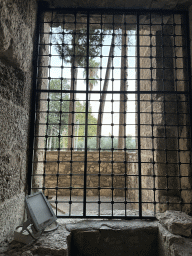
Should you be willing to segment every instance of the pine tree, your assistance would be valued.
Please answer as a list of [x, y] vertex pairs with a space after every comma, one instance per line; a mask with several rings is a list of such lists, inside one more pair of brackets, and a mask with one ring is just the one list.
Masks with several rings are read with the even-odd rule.
[[[57, 92], [53, 92], [49, 93], [49, 99], [47, 109], [48, 109], [47, 120], [48, 126], [47, 130], [47, 134], [49, 137], [47, 145], [51, 149], [59, 148], [63, 146], [61, 142], [59, 145], [59, 141], [62, 142], [62, 140], [59, 140], [59, 134], [60, 136], [65, 128], [66, 130], [68, 125], [69, 99], [69, 93]], [[66, 80], [55, 79], [50, 81], [50, 90], [69, 90], [70, 86], [67, 84], [67, 80]]]
[[[56, 49], [62, 59], [67, 63], [71, 63], [71, 87], [70, 89], [74, 91], [70, 95], [69, 113], [68, 128], [68, 149], [73, 148], [74, 144], [73, 135], [74, 137], [74, 129], [73, 125], [75, 122], [76, 97], [77, 81], [77, 67], [82, 67], [86, 69], [88, 61], [87, 60], [87, 31], [84, 29], [75, 30], [67, 29], [69, 30], [59, 28], [60, 31], [58, 35], [55, 39], [56, 43]], [[96, 63], [93, 62], [94, 58], [98, 56], [100, 52], [100, 46], [103, 40], [103, 39], [100, 35], [100, 31], [97, 29], [90, 29], [89, 34], [89, 50], [88, 55], [90, 65], [89, 66]], [[90, 72], [91, 71], [95, 70], [90, 68]], [[90, 80], [91, 78], [90, 74], [89, 76]], [[95, 81], [93, 79], [89, 81]], [[91, 87], [91, 82], [90, 85]]]

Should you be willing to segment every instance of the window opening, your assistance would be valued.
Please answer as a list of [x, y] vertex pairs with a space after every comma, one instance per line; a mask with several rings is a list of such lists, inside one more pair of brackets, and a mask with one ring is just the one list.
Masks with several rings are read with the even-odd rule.
[[39, 23], [39, 31], [36, 86], [36, 98], [32, 169], [29, 185], [29, 192], [43, 191], [53, 207], [57, 216], [63, 218], [73, 217], [102, 218], [154, 218], [157, 212], [169, 209], [182, 210], [191, 213], [191, 147], [190, 100], [191, 96], [188, 39], [187, 27], [188, 23], [185, 12], [111, 11], [70, 10], [48, 10], [41, 13]]

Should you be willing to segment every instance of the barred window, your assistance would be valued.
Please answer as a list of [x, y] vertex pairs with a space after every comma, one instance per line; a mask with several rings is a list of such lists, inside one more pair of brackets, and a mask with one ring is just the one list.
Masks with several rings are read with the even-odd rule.
[[83, 10], [66, 10], [49, 10], [41, 12], [39, 19], [39, 32], [35, 92], [34, 131], [32, 168], [29, 183], [29, 193], [42, 190], [49, 200], [58, 217], [66, 218], [70, 217], [119, 218], [155, 218], [156, 213], [169, 209], [180, 210], [191, 213], [191, 125], [190, 121], [191, 105], [191, 97], [188, 38], [188, 21], [186, 12], [153, 11]]

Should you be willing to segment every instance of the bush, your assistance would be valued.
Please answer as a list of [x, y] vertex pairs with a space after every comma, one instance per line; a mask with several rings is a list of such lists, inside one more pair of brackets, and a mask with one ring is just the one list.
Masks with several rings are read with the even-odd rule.
[[[111, 151], [112, 148], [117, 149], [118, 149], [118, 138], [116, 137], [112, 139], [111, 137], [102, 137], [100, 140], [100, 145], [101, 151]], [[87, 148], [89, 151], [96, 150], [96, 148], [97, 142], [96, 137], [88, 137], [87, 140]], [[126, 148], [131, 150], [135, 150], [136, 146], [136, 144], [135, 139], [134, 139], [130, 136], [126, 138]], [[77, 144], [77, 150], [83, 151], [84, 149], [85, 141], [79, 141]]]

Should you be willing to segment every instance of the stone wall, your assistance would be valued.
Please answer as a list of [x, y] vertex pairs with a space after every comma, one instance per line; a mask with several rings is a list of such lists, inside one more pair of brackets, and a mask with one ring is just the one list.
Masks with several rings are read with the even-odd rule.
[[[189, 152], [190, 148], [189, 131], [187, 126], [190, 120], [189, 113], [189, 101], [186, 95], [177, 96], [174, 92], [188, 90], [188, 85], [185, 81], [187, 68], [184, 59], [187, 55], [185, 48], [180, 46], [187, 44], [180, 36], [172, 37], [173, 33], [177, 35], [182, 35], [183, 31], [179, 25], [174, 28], [169, 24], [173, 22], [168, 19], [166, 28], [163, 29], [164, 34], [163, 39], [161, 29], [141, 30], [140, 47], [140, 68], [141, 66], [140, 74], [141, 82], [140, 87], [141, 91], [165, 91], [165, 93], [155, 94], [151, 95], [146, 93], [140, 95], [141, 103], [141, 112], [140, 116], [141, 128], [141, 151], [142, 193], [142, 201], [147, 203], [143, 204], [143, 210], [154, 208], [153, 202], [161, 203], [157, 205], [156, 210], [164, 211], [168, 209], [181, 210], [191, 213], [191, 189], [190, 168], [189, 164], [190, 158]], [[180, 25], [181, 21], [179, 16], [174, 16], [175, 22]], [[166, 94], [166, 91], [173, 92], [173, 94]], [[148, 47], [152, 44], [152, 48]], [[186, 176], [180, 178], [178, 176]], [[186, 204], [179, 204], [182, 202]]]
[[[1, 152], [0, 159], [0, 212], [1, 224], [0, 228], [1, 232], [0, 237], [0, 241], [9, 237], [17, 225], [21, 223], [23, 217], [27, 167], [27, 148], [29, 132], [29, 122], [31, 99], [31, 93], [32, 83], [31, 79], [33, 70], [32, 63], [33, 48], [35, 24], [37, 9], [36, 0], [5, 0], [0, 2], [0, 121], [1, 125], [0, 138], [0, 148]], [[159, 1], [154, 0], [140, 1], [96, 1], [81, 1], [81, 7], [94, 7], [147, 8], [158, 8], [173, 9], [178, 6], [186, 3], [189, 7], [192, 1], [186, 0], [177, 0], [169, 1], [165, 0]], [[68, 1], [49, 0], [53, 7], [79, 7], [76, 0]], [[191, 194], [182, 190], [182, 198], [188, 202], [192, 199]], [[183, 181], [187, 186], [187, 188], [191, 186], [191, 181], [188, 177], [186, 182], [184, 178]], [[190, 169], [182, 166], [182, 173], [190, 173]], [[192, 15], [191, 8], [189, 8], [190, 20], [191, 25]], [[183, 157], [188, 160], [190, 158], [186, 153]], [[182, 130], [183, 134], [189, 131]], [[185, 121], [188, 122], [189, 118]]]
[[[45, 111], [47, 111], [47, 101], [44, 99], [47, 99], [47, 93], [36, 93], [36, 99], [38, 103], [36, 105], [35, 129], [35, 135], [33, 147], [34, 149], [34, 156], [33, 175], [38, 174], [43, 174], [43, 167], [44, 151], [42, 151], [42, 147], [43, 149], [45, 144], [44, 139], [46, 128], [46, 117], [47, 115]], [[41, 90], [45, 89], [46, 90], [48, 86], [48, 79], [41, 79], [48, 77], [48, 68], [47, 68], [49, 61], [49, 47], [41, 47], [39, 50], [39, 54], [42, 57], [38, 61], [38, 66], [39, 66], [37, 74], [37, 89]], [[41, 14], [39, 28], [39, 32], [40, 34], [39, 39], [39, 43], [43, 45], [49, 43], [49, 38], [50, 24], [46, 22], [48, 22], [49, 17], [49, 13], [44, 13], [46, 14]], [[42, 179], [32, 179], [33, 188], [34, 187], [38, 188], [33, 192], [37, 192], [39, 187], [41, 187], [42, 183]]]
[[63, 255], [67, 256], [76, 255], [107, 255], [133, 256], [137, 255], [174, 256], [188, 256], [192, 254], [191, 232], [192, 220], [189, 216], [181, 212], [175, 211], [168, 211], [164, 214], [158, 214], [157, 218], [160, 221], [130, 220], [97, 220], [91, 219], [87, 220], [81, 219], [65, 219], [64, 221], [58, 218], [59, 228], [51, 232], [44, 232], [38, 240], [28, 245], [14, 241], [10, 243], [3, 243], [0, 248], [3, 253], [2, 255], [11, 256], [15, 255], [20, 256], [58, 255]]
[[30, 0], [22, 1], [6, 0], [0, 2], [0, 122], [1, 126], [0, 137], [0, 222], [0, 241], [5, 239], [12, 234], [16, 226], [22, 223], [24, 214], [24, 200], [26, 189], [26, 178], [29, 130], [29, 124], [31, 100], [32, 76], [33, 68], [32, 64], [35, 24], [37, 8], [36, 1]]
[[[175, 83], [173, 79], [184, 80], [186, 75], [181, 68], [183, 68], [185, 64], [182, 58], [187, 55], [181, 47], [175, 48], [172, 45], [183, 46], [182, 37], [176, 37], [175, 42], [171, 35], [175, 32], [178, 36], [182, 34], [181, 27], [177, 25], [174, 32], [171, 19], [170, 21], [170, 16], [165, 16], [163, 21], [167, 24], [164, 29], [165, 35], [162, 40], [161, 36], [162, 30], [162, 26], [153, 26], [149, 29], [149, 19], [146, 15], [142, 21], [146, 23], [140, 31], [140, 90], [150, 93], [140, 94], [140, 130], [141, 139], [140, 143], [141, 149], [141, 172], [142, 176], [141, 180], [142, 194], [143, 210], [149, 209], [154, 210], [154, 201], [158, 204], [157, 210], [164, 211], [168, 209], [184, 210], [191, 213], [191, 206], [187, 203], [191, 203], [191, 189], [190, 170], [188, 162], [190, 158], [189, 153], [190, 146], [187, 137], [189, 131], [185, 125], [189, 124], [189, 115], [185, 114], [189, 112], [187, 103], [183, 102], [189, 100], [184, 96], [175, 97], [175, 90], [182, 90], [182, 88], [187, 88], [183, 81]], [[64, 187], [58, 190], [58, 195], [66, 195], [70, 193], [68, 188], [70, 184], [73, 188], [73, 195], [82, 195], [84, 180], [83, 175], [84, 167], [81, 162], [83, 158], [84, 153], [74, 152], [73, 163], [56, 163], [57, 152], [53, 159], [49, 158], [52, 153], [48, 152], [46, 157], [47, 163], [43, 166], [44, 155], [41, 150], [44, 141], [41, 137], [34, 146], [37, 147], [35, 158], [36, 166], [34, 174], [43, 174], [43, 168], [45, 168], [46, 177], [44, 183], [45, 187], [53, 187], [53, 189], [46, 190], [46, 195], [54, 195], [57, 184], [56, 174], [61, 172], [63, 174], [59, 177], [58, 184], [59, 188]], [[128, 180], [128, 197], [137, 203], [138, 199], [138, 168], [134, 167], [127, 170], [131, 175]], [[94, 186], [99, 184], [98, 173], [96, 165], [91, 169], [88, 162], [88, 176], [87, 181], [88, 191], [88, 195], [96, 195], [99, 191]], [[42, 187], [43, 182], [43, 178], [35, 178], [33, 186], [37, 189]], [[111, 178], [107, 177], [100, 177], [101, 183], [105, 183], [106, 187], [110, 187]], [[162, 91], [165, 89], [174, 93], [169, 95], [161, 94], [150, 94], [151, 91]], [[101, 189], [101, 195], [111, 195], [110, 189]], [[152, 21], [161, 24], [161, 16], [152, 17]], [[41, 130], [36, 131], [37, 136], [44, 135], [44, 129], [41, 124]], [[107, 170], [112, 170], [112, 167], [104, 168], [101, 163], [100, 168], [103, 168], [104, 174], [109, 174]], [[66, 159], [71, 157], [68, 152], [65, 157], [63, 151], [59, 157]], [[177, 24], [181, 23], [179, 16], [175, 15], [174, 18]], [[44, 36], [41, 39], [45, 44], [49, 39]], [[75, 174], [70, 182], [70, 175], [72, 169]], [[119, 178], [116, 184], [123, 184], [123, 179]], [[79, 163], [81, 172], [75, 172]], [[118, 189], [113, 195], [121, 195]], [[44, 57], [43, 62], [46, 67], [47, 60]], [[37, 120], [44, 120], [44, 116], [40, 116]], [[46, 84], [40, 84], [40, 88], [46, 87]], [[175, 61], [174, 56], [178, 56], [180, 59]], [[67, 168], [67, 173], [63, 172], [63, 168]], [[116, 163], [121, 170], [121, 163]], [[166, 202], [175, 203], [167, 206]], [[167, 79], [162, 83], [162, 77]], [[95, 176], [89, 175], [89, 172], [95, 174]], [[180, 139], [177, 137], [185, 137], [185, 139]], [[187, 177], [178, 178], [179, 175]], [[41, 49], [45, 53], [47, 49]], [[43, 27], [48, 31], [50, 28]], [[186, 203], [181, 206], [180, 202]], [[89, 154], [88, 157], [95, 158]], [[161, 60], [164, 54], [164, 61]], [[180, 112], [177, 115], [178, 107]], [[41, 111], [45, 106], [41, 106]], [[176, 164], [181, 161], [181, 165]], [[49, 161], [53, 161], [51, 165]], [[113, 167], [116, 168], [115, 163]]]
[[65, 7], [72, 8], [80, 7], [89, 8], [126, 8], [139, 9], [137, 8], [146, 9], [173, 9], [178, 7], [179, 6], [181, 8], [186, 5], [189, 6], [192, 2], [191, 0], [142, 0], [128, 1], [120, 0], [116, 1], [112, 0], [104, 0], [100, 1], [90, 0], [84, 0], [77, 2], [77, 0], [70, 0], [72, 1], [64, 0], [46, 0], [46, 2], [51, 6], [49, 7], [58, 8], [67, 8]]
[[[154, 161], [154, 152], [151, 150], [153, 146], [152, 143], [152, 136], [154, 136], [154, 130], [152, 126], [151, 127], [152, 121], [152, 117], [151, 112], [154, 111], [151, 101], [154, 97], [150, 94], [141, 94], [140, 99], [140, 131], [141, 139], [140, 143], [141, 151], [141, 174], [143, 175], [141, 179], [142, 195], [142, 202], [153, 202], [153, 182], [154, 182], [152, 177], [154, 173], [153, 163]], [[156, 48], [154, 47], [156, 44], [156, 31], [150, 31], [148, 26], [148, 29], [139, 31], [141, 35], [140, 40], [140, 68], [141, 66], [140, 75], [140, 90], [145, 92], [149, 91], [149, 93], [153, 87], [153, 91], [156, 85], [155, 81], [156, 75], [154, 71], [156, 67]], [[150, 209], [153, 210], [153, 205], [149, 203], [143, 203], [142, 206], [142, 210]], [[151, 60], [150, 55], [154, 57]], [[152, 48], [148, 47], [151, 45], [153, 46]], [[155, 79], [151, 82], [151, 78]], [[150, 33], [153, 35], [150, 37]], [[150, 68], [154, 68], [151, 70]]]
[[[111, 196], [112, 192], [111, 188], [114, 187], [114, 191], [113, 192], [114, 196], [125, 196], [125, 179], [124, 174], [126, 173], [130, 175], [137, 175], [136, 153], [131, 153], [117, 152], [113, 152], [113, 160], [111, 152], [100, 152], [100, 159], [98, 152], [88, 152], [87, 157], [87, 196], [95, 196], [99, 194], [99, 190], [101, 196]], [[58, 160], [58, 151], [48, 151], [46, 154], [46, 162], [44, 168], [46, 174], [44, 183], [46, 188], [51, 188], [45, 190], [45, 195], [51, 197], [56, 194], [56, 187], [58, 187], [57, 194], [59, 196], [65, 196], [70, 195], [70, 187], [72, 187], [71, 194], [81, 196], [83, 195], [84, 181], [84, 152], [77, 151], [73, 152], [71, 157], [71, 151], [61, 151], [59, 155], [59, 163]], [[131, 188], [131, 180], [139, 178], [134, 176], [135, 177], [127, 177], [126, 181], [128, 189]], [[114, 176], [110, 176], [113, 172]], [[101, 189], [97, 190], [99, 186]], [[126, 160], [126, 164], [123, 162]], [[130, 198], [131, 196], [131, 190], [130, 192]]]

